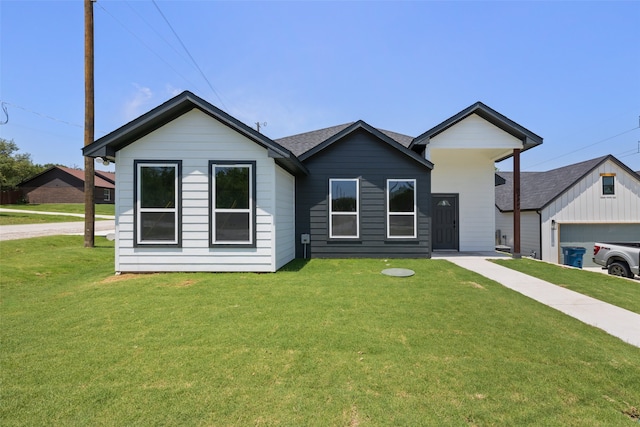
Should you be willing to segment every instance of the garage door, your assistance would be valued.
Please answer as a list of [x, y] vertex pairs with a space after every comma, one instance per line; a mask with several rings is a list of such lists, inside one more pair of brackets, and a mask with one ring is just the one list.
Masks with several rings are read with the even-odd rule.
[[[586, 251], [583, 258], [583, 267], [598, 267], [592, 262], [594, 242], [598, 241], [603, 242], [640, 242], [640, 224], [562, 224], [560, 227], [560, 247], [569, 246], [584, 247]], [[560, 253], [560, 263], [564, 263], [562, 251]]]

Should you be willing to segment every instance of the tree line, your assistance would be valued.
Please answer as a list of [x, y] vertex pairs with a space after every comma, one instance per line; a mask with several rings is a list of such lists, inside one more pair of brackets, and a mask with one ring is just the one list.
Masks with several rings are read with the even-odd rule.
[[19, 146], [12, 140], [7, 140], [0, 137], [0, 190], [10, 190], [15, 189], [18, 184], [24, 180], [44, 171], [55, 164], [48, 164], [42, 165], [38, 164], [34, 164], [29, 153], [19, 153]]

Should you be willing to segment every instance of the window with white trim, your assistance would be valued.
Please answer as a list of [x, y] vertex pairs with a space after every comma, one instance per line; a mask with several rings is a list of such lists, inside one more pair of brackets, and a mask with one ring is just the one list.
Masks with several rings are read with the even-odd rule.
[[234, 162], [210, 161], [211, 187], [210, 196], [211, 210], [211, 245], [251, 246], [255, 248], [255, 226], [256, 222], [255, 213], [255, 162]]
[[103, 200], [106, 201], [111, 201], [111, 191], [108, 189], [103, 189]]
[[611, 195], [615, 195], [615, 174], [603, 174], [601, 175], [602, 181], [602, 195], [604, 196]]
[[358, 179], [329, 179], [329, 234], [330, 238], [359, 238], [359, 183]]
[[158, 245], [180, 246], [181, 242], [180, 235], [180, 187], [181, 161], [135, 161], [135, 192], [134, 196], [136, 209], [134, 226], [135, 232], [135, 246]]
[[416, 179], [387, 179], [387, 238], [416, 238], [417, 234], [416, 183]]

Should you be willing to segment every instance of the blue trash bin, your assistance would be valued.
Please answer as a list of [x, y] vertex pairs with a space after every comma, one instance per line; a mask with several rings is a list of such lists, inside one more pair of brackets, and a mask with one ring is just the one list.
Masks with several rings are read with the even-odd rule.
[[564, 260], [563, 264], [566, 265], [578, 268], [582, 268], [583, 264], [583, 256], [587, 250], [582, 247], [562, 247], [563, 252]]

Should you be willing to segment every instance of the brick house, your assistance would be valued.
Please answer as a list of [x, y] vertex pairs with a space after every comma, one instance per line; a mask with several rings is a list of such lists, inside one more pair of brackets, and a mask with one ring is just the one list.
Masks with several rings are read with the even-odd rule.
[[[31, 204], [54, 203], [84, 203], [84, 171], [60, 166], [54, 166], [22, 182], [18, 186], [22, 191], [26, 201]], [[95, 171], [95, 185], [94, 200], [96, 204], [105, 204], [114, 203], [115, 183], [115, 172]]]

